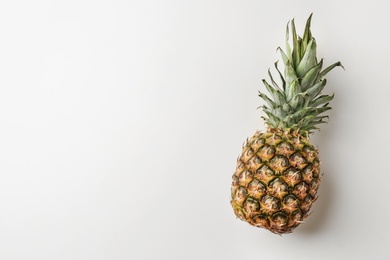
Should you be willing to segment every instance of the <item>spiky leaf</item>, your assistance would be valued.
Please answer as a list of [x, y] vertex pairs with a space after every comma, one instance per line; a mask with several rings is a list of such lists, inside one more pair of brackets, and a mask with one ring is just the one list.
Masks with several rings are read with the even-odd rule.
[[[323, 59], [317, 59], [317, 45], [310, 30], [312, 15], [310, 15], [306, 22], [303, 38], [297, 34], [294, 20], [287, 24], [286, 33], [286, 53], [279, 46], [278, 50], [282, 58], [284, 66], [284, 74], [279, 70], [277, 61], [274, 65], [277, 73], [280, 79], [280, 84], [275, 80], [270, 70], [268, 72], [272, 86], [265, 79], [263, 82], [270, 96], [260, 92], [259, 96], [266, 102], [267, 106], [263, 106], [264, 113], [267, 115], [264, 119], [270, 128], [284, 128], [305, 133], [309, 133], [318, 128], [317, 125], [326, 122], [327, 115], [320, 115], [330, 109], [329, 102], [333, 99], [334, 95], [326, 95], [322, 93], [327, 82], [324, 76], [337, 66], [342, 66], [340, 62], [335, 63], [322, 70], [323, 64]], [[291, 34], [292, 48], [289, 44]]]

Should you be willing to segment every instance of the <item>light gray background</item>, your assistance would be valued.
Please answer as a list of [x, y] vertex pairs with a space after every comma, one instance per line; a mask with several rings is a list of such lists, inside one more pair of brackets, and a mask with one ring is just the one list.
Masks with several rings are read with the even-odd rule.
[[[21, 259], [129, 259], [134, 260], [271, 259], [390, 259], [389, 184], [389, 96], [390, 46], [388, 2], [384, 0], [358, 1], [354, 0], [236, 1], [227, 0], [109, 1], [0, 1], [0, 260]], [[314, 12], [312, 31], [317, 40], [319, 56], [324, 57], [326, 65], [341, 60], [347, 70], [336, 68], [328, 77], [327, 94], [336, 93], [328, 124], [311, 139], [320, 150], [324, 177], [312, 215], [292, 234], [280, 237], [235, 219], [229, 203], [231, 176], [243, 142], [258, 129], [264, 129], [260, 110], [255, 109], [262, 104], [256, 92], [264, 89], [261, 80], [279, 57], [275, 49], [284, 43], [286, 21], [295, 17], [299, 34], [310, 12]]]

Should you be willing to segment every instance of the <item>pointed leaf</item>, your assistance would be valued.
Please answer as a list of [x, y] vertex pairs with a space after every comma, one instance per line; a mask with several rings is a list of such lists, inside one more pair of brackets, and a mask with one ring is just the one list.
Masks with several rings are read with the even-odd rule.
[[312, 108], [312, 110], [307, 114], [310, 115], [314, 115], [316, 116], [331, 109], [331, 107], [327, 106], [327, 103], [325, 106], [318, 108]]
[[292, 83], [297, 79], [297, 74], [296, 76], [295, 71], [290, 62], [287, 62], [286, 66], [285, 64], [285, 71], [286, 87], [286, 91], [290, 91], [288, 89], [290, 88]]
[[286, 122], [285, 119], [291, 123], [291, 122], [296, 123], [303, 119], [304, 118], [306, 114], [311, 112], [314, 109], [310, 107], [306, 107], [288, 116], [284, 119], [282, 120]]
[[321, 80], [321, 78], [322, 78], [329, 72], [334, 68], [337, 66], [341, 66], [344, 70], [343, 64], [342, 66], [341, 62], [337, 62], [333, 64], [328, 67], [321, 72], [319, 76]]
[[316, 123], [314, 122], [320, 121], [325, 122], [327, 122], [322, 120], [329, 117], [327, 116], [319, 116], [307, 115], [297, 124], [301, 127], [299, 128], [304, 128], [311, 125], [311, 124], [315, 125]]
[[310, 124], [311, 121], [315, 120], [315, 116], [309, 116], [307, 115], [301, 119], [297, 124], [299, 127], [301, 129], [305, 127], [309, 124]]
[[276, 105], [277, 104], [281, 104], [286, 102], [286, 100], [283, 93], [279, 91], [274, 89], [273, 87], [268, 84], [266, 80], [263, 80], [263, 82], [268, 91], [271, 95]]
[[277, 63], [278, 65], [278, 62], [274, 62], [276, 63], [274, 64], [277, 71], [279, 75], [282, 82], [283, 90], [284, 92], [286, 88], [286, 83], [284, 78], [282, 74], [279, 69]]
[[317, 116], [316, 115], [315, 120], [322, 120], [326, 118], [327, 119], [330, 117], [328, 116]]
[[295, 69], [296, 68], [300, 61], [301, 56], [300, 53], [300, 39], [297, 35], [295, 25], [294, 18], [291, 23], [293, 40], [293, 45], [292, 58], [293, 62], [292, 67], [293, 65]]
[[314, 39], [312, 39], [309, 43], [301, 60], [296, 69], [298, 78], [299, 77], [302, 77], [312, 68], [317, 64], [316, 53], [316, 43]]
[[302, 92], [301, 89], [300, 85], [298, 81], [298, 79], [297, 79], [293, 81], [291, 85], [287, 90], [286, 97], [287, 102], [288, 102], [294, 98], [297, 95]]
[[282, 58], [283, 61], [285, 65], [288, 63], [291, 58], [289, 59], [288, 57], [283, 50], [279, 47], [278, 46], [277, 50], [280, 51]]
[[302, 47], [305, 49], [309, 43], [312, 38], [311, 31], [310, 32], [311, 21], [313, 13], [312, 13], [307, 20], [303, 37], [302, 43]]
[[322, 80], [314, 85], [314, 86], [308, 89], [307, 92], [306, 92], [309, 98], [307, 99], [308, 101], [312, 100], [322, 91], [326, 84], [326, 79], [324, 79]]
[[326, 95], [322, 95], [319, 97], [315, 99], [310, 102], [309, 101], [309, 106], [313, 107], [317, 107], [318, 106], [326, 103], [330, 101], [334, 98], [334, 93], [332, 96]]
[[303, 93], [298, 93], [300, 94], [295, 95], [289, 103], [289, 105], [293, 108], [291, 109], [295, 110], [302, 106], [303, 105], [305, 100], [302, 94]]
[[270, 69], [268, 69], [268, 74], [272, 83], [274, 87], [282, 92], [284, 91], [284, 90], [280, 88], [276, 82], [274, 80], [272, 75], [270, 71]]
[[301, 81], [301, 83], [302, 91], [306, 91], [309, 87], [313, 85], [319, 74], [322, 68], [323, 62], [322, 58], [319, 63], [314, 67], [309, 70], [303, 77]]
[[287, 23], [286, 30], [286, 46], [285, 46], [287, 54], [288, 59], [290, 60], [292, 59], [292, 55], [291, 48], [289, 42], [289, 23]]
[[286, 116], [288, 114], [281, 108], [283, 107], [278, 106], [280, 107], [278, 107], [272, 111], [275, 116], [275, 117], [280, 118], [282, 118]]
[[314, 121], [302, 127], [301, 129], [304, 130], [308, 131], [313, 130], [319, 129], [316, 125], [323, 123], [327, 123], [327, 121]]
[[264, 113], [269, 117], [264, 119], [269, 123], [269, 124], [275, 128], [277, 127], [280, 121], [280, 120], [273, 115], [270, 111], [264, 110], [263, 109]]
[[276, 108], [276, 104], [266, 95], [263, 93], [259, 92], [259, 96], [273, 109]]

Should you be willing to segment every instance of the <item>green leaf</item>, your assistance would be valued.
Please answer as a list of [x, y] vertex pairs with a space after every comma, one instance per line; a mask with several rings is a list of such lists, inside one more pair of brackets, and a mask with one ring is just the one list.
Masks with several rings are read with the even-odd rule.
[[288, 114], [281, 108], [283, 107], [279, 106], [272, 111], [275, 116], [275, 117], [280, 118], [282, 118], [286, 116]]
[[331, 109], [332, 108], [328, 106], [328, 104], [325, 105], [325, 106], [318, 108], [311, 108], [312, 110], [307, 114], [310, 115], [314, 115], [316, 116], [327, 111]]
[[287, 23], [286, 30], [286, 50], [288, 59], [290, 60], [292, 59], [292, 55], [291, 48], [289, 42], [289, 23]]
[[306, 91], [309, 87], [313, 85], [319, 74], [322, 68], [323, 62], [322, 58], [319, 63], [308, 71], [303, 77], [301, 81], [301, 83], [302, 91]]
[[277, 49], [277, 51], [280, 51], [282, 58], [283, 61], [285, 65], [289, 62], [290, 59], [289, 58], [285, 53], [279, 46]]
[[303, 105], [305, 100], [302, 93], [298, 93], [300, 94], [295, 95], [289, 103], [289, 104], [293, 110], [295, 110], [299, 108]]
[[312, 68], [317, 65], [316, 52], [316, 43], [314, 39], [312, 39], [309, 43], [301, 60], [296, 69], [297, 75], [298, 77], [302, 77]]
[[286, 90], [289, 91], [289, 87], [290, 89], [292, 83], [297, 79], [297, 74], [296, 76], [295, 71], [290, 62], [287, 62], [286, 66], [285, 64], [285, 72], [286, 86]]
[[274, 62], [276, 63], [274, 64], [277, 71], [279, 75], [282, 82], [283, 90], [284, 92], [286, 88], [286, 83], [284, 78], [282, 74], [279, 69], [277, 63], [278, 65], [278, 62]]
[[286, 102], [286, 100], [283, 93], [280, 91], [276, 90], [271, 86], [268, 84], [266, 80], [263, 80], [263, 82], [268, 91], [271, 95], [273, 99], [276, 104], [281, 104]]
[[301, 109], [294, 113], [286, 117], [283, 121], [296, 124], [298, 122], [302, 120], [306, 115], [307, 114], [314, 110], [314, 109], [310, 107], [306, 107], [302, 109]]
[[313, 121], [310, 123], [305, 125], [300, 129], [308, 131], [312, 130], [319, 129], [316, 125], [323, 123], [327, 123], [327, 121]]
[[287, 102], [291, 101], [295, 96], [302, 92], [301, 89], [298, 78], [297, 80], [296, 78], [292, 83], [290, 87], [287, 89], [286, 98]]
[[299, 126], [301, 128], [308, 124], [312, 121], [315, 120], [315, 116], [307, 116], [307, 115], [304, 117], [297, 123]]
[[269, 68], [268, 70], [268, 74], [272, 83], [274, 87], [282, 92], [285, 90], [283, 88], [282, 90], [274, 80], [272, 75]]
[[342, 66], [341, 62], [337, 62], [333, 64], [328, 67], [321, 72], [319, 76], [319, 79], [321, 79], [329, 72], [334, 68], [338, 66], [341, 66], [344, 70], [343, 64]]
[[263, 93], [259, 92], [259, 96], [273, 109], [276, 108], [276, 104], [266, 95]]
[[306, 92], [309, 98], [307, 99], [308, 101], [312, 100], [322, 91], [326, 84], [326, 79], [324, 79], [314, 85], [313, 87], [309, 88]]
[[271, 112], [263, 109], [264, 113], [269, 117], [265, 118], [264, 118], [266, 122], [269, 122], [267, 123], [275, 128], [277, 128], [280, 121], [279, 119], [274, 116]]
[[[327, 116], [315, 116], [311, 115], [309, 116], [305, 116], [298, 124], [301, 128], [304, 127], [309, 126], [307, 125], [313, 124], [313, 122], [321, 121], [323, 122], [327, 122], [322, 120], [329, 117]], [[314, 124], [315, 126], [315, 123]]]
[[311, 31], [310, 32], [311, 21], [313, 13], [312, 13], [307, 20], [303, 37], [302, 43], [302, 47], [305, 49], [312, 38]]
[[334, 98], [334, 93], [332, 96], [326, 95], [322, 95], [315, 99], [310, 102], [309, 101], [309, 106], [313, 107], [317, 107], [318, 106], [326, 103], [330, 101]]
[[291, 23], [293, 40], [293, 48], [292, 55], [293, 65], [295, 69], [297, 67], [300, 61], [301, 57], [301, 52], [300, 47], [301, 49], [300, 43], [301, 39], [297, 36], [294, 19], [293, 19]]

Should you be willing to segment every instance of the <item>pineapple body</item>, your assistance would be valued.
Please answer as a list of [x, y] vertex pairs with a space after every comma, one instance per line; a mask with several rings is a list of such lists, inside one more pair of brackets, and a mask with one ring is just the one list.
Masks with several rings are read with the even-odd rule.
[[290, 233], [306, 218], [311, 207], [316, 198], [320, 180], [320, 163], [317, 151], [309, 141], [307, 137], [303, 136], [296, 131], [277, 129], [269, 129], [265, 132], [256, 132], [243, 146], [242, 153], [237, 162], [236, 170], [232, 177], [231, 204], [237, 217], [254, 226], [264, 228], [278, 234]]

